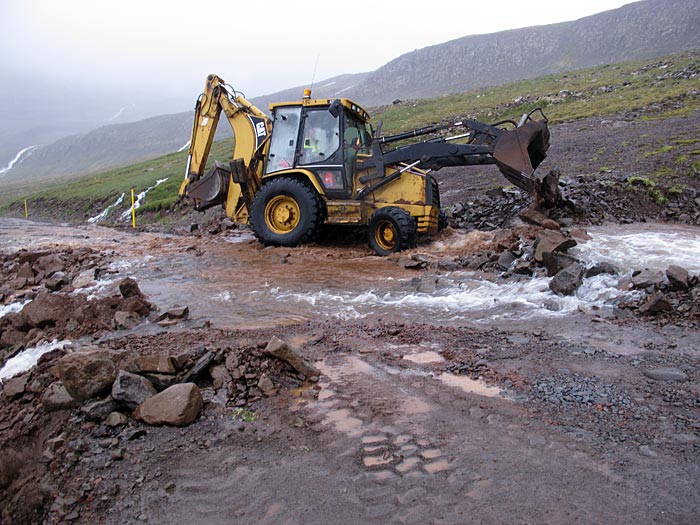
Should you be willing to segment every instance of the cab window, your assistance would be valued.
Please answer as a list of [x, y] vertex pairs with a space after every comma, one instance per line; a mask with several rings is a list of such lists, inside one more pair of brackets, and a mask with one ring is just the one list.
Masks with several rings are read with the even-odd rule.
[[315, 110], [309, 110], [306, 115], [304, 126], [303, 137], [300, 152], [299, 164], [304, 165], [329, 162], [330, 157], [339, 149], [340, 142], [339, 131], [339, 119], [334, 118], [326, 108]]
[[299, 128], [301, 107], [277, 108], [274, 114], [273, 126], [273, 130], [268, 159], [266, 173], [269, 173], [280, 170], [290, 168], [294, 165], [294, 159]]

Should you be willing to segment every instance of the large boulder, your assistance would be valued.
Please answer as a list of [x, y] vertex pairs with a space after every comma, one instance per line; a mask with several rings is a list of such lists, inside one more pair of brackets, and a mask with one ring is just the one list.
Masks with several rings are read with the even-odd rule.
[[54, 326], [60, 321], [70, 318], [74, 307], [74, 301], [67, 295], [47, 293], [40, 293], [36, 298], [29, 303], [23, 308], [22, 313], [30, 327], [39, 327]]
[[61, 358], [58, 363], [59, 376], [68, 393], [76, 400], [81, 401], [95, 397], [110, 390], [117, 376], [117, 370], [107, 352], [99, 350], [97, 351], [71, 353]]
[[666, 276], [669, 282], [671, 290], [677, 291], [680, 290], [687, 290], [689, 286], [689, 274], [686, 269], [676, 265], [670, 265], [666, 271]]
[[199, 414], [203, 405], [203, 399], [199, 388], [193, 383], [181, 383], [170, 387], [141, 403], [132, 414], [134, 418], [151, 425], [162, 425], [185, 426], [193, 422]]
[[120, 370], [112, 387], [112, 396], [116, 401], [133, 410], [137, 406], [157, 393], [151, 382], [139, 375], [122, 370]]

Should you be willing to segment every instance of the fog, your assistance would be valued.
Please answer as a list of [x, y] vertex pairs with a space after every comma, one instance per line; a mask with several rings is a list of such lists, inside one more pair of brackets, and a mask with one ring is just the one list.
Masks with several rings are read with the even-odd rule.
[[[250, 98], [327, 79], [341, 74], [371, 71], [406, 52], [469, 35], [572, 20], [628, 4], [630, 0], [590, 0], [583, 2], [496, 0], [490, 2], [436, 1], [414, 7], [403, 1], [370, 2], [365, 0], [343, 3], [312, 3], [280, 1], [248, 2], [209, 0], [201, 2], [113, 0], [0, 0], [0, 68], [4, 96], [0, 102], [0, 138], [10, 150], [65, 134], [113, 122], [121, 122], [191, 109], [208, 73], [216, 73]], [[49, 131], [17, 139], [17, 133], [31, 129]], [[1, 161], [14, 153], [0, 151]]]

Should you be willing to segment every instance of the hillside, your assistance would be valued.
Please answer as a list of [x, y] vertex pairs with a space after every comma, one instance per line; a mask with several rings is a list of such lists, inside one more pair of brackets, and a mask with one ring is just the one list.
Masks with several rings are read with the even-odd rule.
[[[372, 116], [375, 122], [383, 120], [385, 133], [399, 132], [434, 122], [469, 116], [485, 122], [493, 122], [506, 118], [517, 119], [523, 113], [542, 106], [550, 120], [553, 145], [543, 168], [558, 166], [566, 177], [607, 178], [624, 188], [630, 178], [647, 180], [642, 185], [653, 199], [662, 201], [684, 189], [698, 186], [700, 171], [700, 152], [697, 138], [700, 134], [700, 52], [674, 55], [653, 61], [640, 61], [599, 68], [592, 68], [443, 97], [384, 107]], [[153, 186], [160, 180], [168, 179], [147, 194], [139, 221], [180, 222], [189, 218], [167, 213], [175, 200], [186, 162], [186, 152], [182, 151], [88, 177], [68, 177], [52, 182], [6, 185], [0, 200], [0, 214], [22, 216], [24, 198], [28, 199], [31, 217], [82, 222], [96, 216], [132, 187], [139, 193]], [[487, 169], [468, 169], [469, 179], [448, 169], [436, 172], [444, 193], [444, 204], [452, 204], [505, 182], [499, 174], [491, 178]], [[214, 143], [209, 161], [229, 159], [233, 143], [228, 139]], [[105, 221], [119, 223], [119, 214], [128, 208], [126, 199]]]
[[[700, 3], [694, 0], [645, 0], [571, 22], [466, 37], [415, 51], [399, 57], [373, 72], [343, 75], [314, 83], [314, 96], [321, 98], [343, 96], [356, 100], [366, 107], [386, 105], [398, 100], [430, 98], [490, 86], [593, 66], [656, 57], [700, 47]], [[89, 133], [68, 137], [54, 143], [38, 147], [0, 177], [7, 182], [82, 173], [87, 174], [176, 151], [188, 141], [191, 124], [191, 111], [128, 124], [106, 126]], [[304, 86], [298, 86], [281, 92], [250, 98], [259, 107], [266, 111], [270, 102], [298, 99]], [[223, 124], [219, 138], [230, 135], [228, 125]], [[3, 142], [14, 143], [9, 136]], [[225, 79], [233, 83], [237, 79]]]

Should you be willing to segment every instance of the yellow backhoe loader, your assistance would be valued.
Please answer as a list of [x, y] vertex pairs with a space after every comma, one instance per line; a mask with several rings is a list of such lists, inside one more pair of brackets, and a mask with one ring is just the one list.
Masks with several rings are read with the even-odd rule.
[[[322, 224], [367, 226], [370, 246], [381, 256], [412, 247], [420, 234], [434, 234], [447, 223], [441, 212], [438, 182], [429, 172], [448, 166], [496, 164], [507, 179], [529, 192], [538, 193], [541, 182], [533, 173], [545, 157], [550, 142], [546, 118], [539, 109], [524, 115], [520, 122], [506, 121], [489, 125], [469, 119], [449, 125], [430, 126], [390, 136], [381, 136], [381, 122], [376, 131], [369, 126], [370, 115], [360, 105], [348, 99], [312, 99], [307, 89], [301, 101], [270, 104], [271, 119], [216, 75], [208, 75], [204, 92], [197, 100], [185, 176], [179, 194], [200, 211], [221, 204], [229, 218], [250, 224], [258, 240], [265, 245], [292, 246], [315, 241]], [[208, 172], [204, 172], [217, 124], [222, 110], [234, 131], [234, 147], [232, 161], [228, 163], [215, 162]], [[449, 129], [460, 129], [460, 134], [405, 144], [410, 139], [440, 133]], [[537, 112], [543, 117], [537, 121], [532, 116]], [[404, 144], [392, 148], [391, 143]]]

